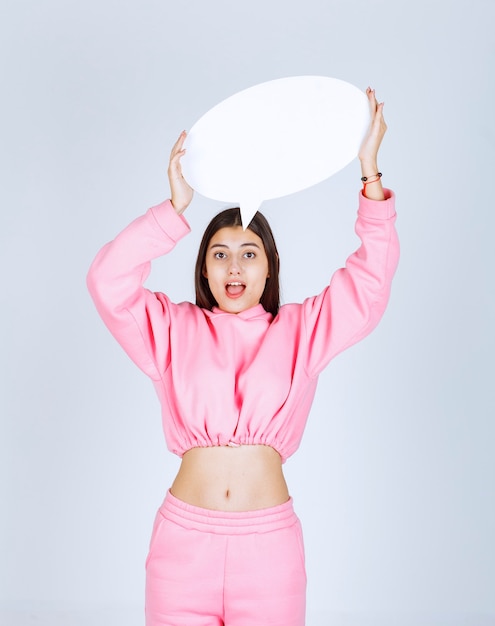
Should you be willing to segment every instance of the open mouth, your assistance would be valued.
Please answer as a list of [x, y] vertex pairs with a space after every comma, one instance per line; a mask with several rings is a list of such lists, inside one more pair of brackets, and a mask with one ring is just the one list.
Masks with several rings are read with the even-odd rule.
[[244, 283], [237, 281], [233, 281], [226, 284], [226, 291], [228, 296], [232, 298], [236, 298], [242, 295], [246, 287]]

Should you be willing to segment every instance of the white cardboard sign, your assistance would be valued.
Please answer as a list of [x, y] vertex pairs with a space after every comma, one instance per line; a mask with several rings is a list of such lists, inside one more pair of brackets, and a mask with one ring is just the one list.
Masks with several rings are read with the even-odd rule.
[[187, 150], [182, 160], [182, 174], [195, 191], [207, 197], [240, 206], [243, 225], [245, 229], [263, 201], [291, 194], [321, 182], [344, 167], [357, 156], [361, 144], [370, 123], [369, 103], [365, 93], [349, 83], [335, 78], [316, 76], [297, 76], [265, 82], [242, 91], [219, 103], [199, 119], [189, 131], [185, 144]]

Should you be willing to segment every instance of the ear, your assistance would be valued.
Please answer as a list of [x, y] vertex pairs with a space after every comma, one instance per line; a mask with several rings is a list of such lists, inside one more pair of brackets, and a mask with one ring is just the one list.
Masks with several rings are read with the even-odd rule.
[[204, 266], [202, 272], [203, 277], [208, 278], [206, 267], [207, 266]]

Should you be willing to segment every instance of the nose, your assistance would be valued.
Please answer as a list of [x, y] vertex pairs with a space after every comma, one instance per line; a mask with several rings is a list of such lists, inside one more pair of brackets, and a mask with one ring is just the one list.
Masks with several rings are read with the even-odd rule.
[[229, 274], [232, 275], [237, 275], [240, 273], [240, 269], [239, 264], [234, 261], [230, 264], [229, 270]]

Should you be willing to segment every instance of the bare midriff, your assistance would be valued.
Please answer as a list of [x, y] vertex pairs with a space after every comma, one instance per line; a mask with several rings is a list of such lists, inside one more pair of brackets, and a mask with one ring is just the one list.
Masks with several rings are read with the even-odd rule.
[[288, 501], [289, 495], [282, 469], [281, 457], [275, 449], [265, 445], [242, 445], [237, 447], [221, 446], [193, 448], [185, 453], [178, 473], [170, 489], [172, 495], [185, 502], [203, 508], [225, 511], [243, 511], [256, 510], [275, 506]]

